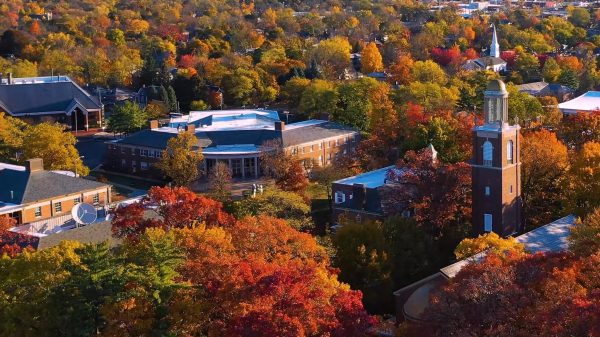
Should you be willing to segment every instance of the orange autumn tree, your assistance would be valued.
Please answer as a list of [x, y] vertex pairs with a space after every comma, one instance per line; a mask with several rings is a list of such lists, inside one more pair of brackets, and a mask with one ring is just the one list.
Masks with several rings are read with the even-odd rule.
[[361, 68], [362, 72], [366, 74], [374, 72], [378, 72], [383, 70], [383, 62], [382, 57], [377, 46], [374, 42], [371, 42], [366, 45], [362, 51], [362, 55], [361, 62], [362, 66]]
[[542, 130], [523, 134], [521, 154], [522, 170], [522, 192], [524, 219], [526, 219], [526, 228], [532, 229], [548, 223], [559, 217], [562, 213], [566, 196], [564, 185], [567, 181], [567, 171], [569, 163], [567, 148], [563, 142], [558, 139], [555, 133], [542, 129]]

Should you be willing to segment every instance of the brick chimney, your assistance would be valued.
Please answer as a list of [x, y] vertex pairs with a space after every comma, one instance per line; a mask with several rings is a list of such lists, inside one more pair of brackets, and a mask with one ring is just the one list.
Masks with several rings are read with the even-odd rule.
[[188, 124], [185, 126], [185, 130], [186, 132], [195, 133], [195, 124]]
[[159, 124], [158, 120], [150, 120], [149, 123], [149, 128], [152, 129], [158, 129], [159, 125]]
[[281, 121], [276, 121], [274, 125], [275, 129], [275, 131], [284, 131], [285, 129], [285, 123]]
[[34, 158], [26, 161], [25, 166], [27, 172], [35, 172], [42, 171], [44, 170], [43, 165], [43, 160], [40, 158]]

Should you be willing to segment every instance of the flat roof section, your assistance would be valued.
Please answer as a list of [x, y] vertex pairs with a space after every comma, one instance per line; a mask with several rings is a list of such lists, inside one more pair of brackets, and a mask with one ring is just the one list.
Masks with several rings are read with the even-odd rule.
[[575, 114], [580, 111], [587, 112], [600, 111], [600, 91], [589, 91], [584, 94], [566, 102], [560, 103], [558, 106], [563, 114]]
[[387, 172], [396, 167], [394, 165], [386, 167], [376, 170], [363, 173], [352, 177], [344, 178], [333, 183], [346, 185], [363, 184], [368, 188], [376, 188], [384, 185], [387, 174]]

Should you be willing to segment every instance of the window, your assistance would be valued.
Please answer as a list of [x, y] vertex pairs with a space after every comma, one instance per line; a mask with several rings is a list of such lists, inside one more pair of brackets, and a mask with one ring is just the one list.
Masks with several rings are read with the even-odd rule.
[[335, 194], [335, 203], [338, 204], [345, 202], [345, 194], [342, 192], [336, 191]]
[[513, 164], [513, 141], [511, 140], [510, 139], [507, 143], [507, 160], [508, 164]]
[[126, 160], [125, 159], [121, 159], [121, 165], [124, 169], [126, 166]]
[[99, 203], [100, 199], [99, 193], [95, 193], [97, 194], [94, 194], [93, 199], [93, 203]]
[[162, 151], [160, 150], [154, 150], [154, 157], [157, 158], [161, 158], [162, 156]]
[[34, 209], [34, 214], [36, 218], [42, 216], [42, 211], [41, 206], [39, 206]]
[[141, 150], [140, 151], [140, 155], [143, 156], [149, 156], [149, 150], [147, 149], [143, 149]]
[[305, 152], [305, 147], [302, 147], [301, 149], [301, 153], [304, 154]]
[[490, 188], [489, 186], [485, 186], [485, 196], [490, 196]]
[[509, 192], [511, 195], [513, 192], [513, 185], [510, 185]]
[[492, 215], [490, 214], [484, 214], [484, 231], [487, 232], [491, 232], [492, 230]]
[[314, 150], [314, 145], [311, 145], [310, 148], [310, 152], [313, 152]]
[[336, 139], [335, 141], [335, 145], [336, 147], [339, 146], [339, 139]]
[[319, 144], [319, 149], [323, 149], [323, 144], [321, 141]]
[[323, 165], [324, 164], [323, 161], [323, 157], [321, 156], [320, 155], [318, 159], [319, 165]]
[[492, 144], [488, 141], [486, 141], [483, 145], [483, 165], [486, 166], [492, 166], [493, 150]]
[[80, 197], [76, 197], [74, 200], [74, 205], [81, 203], [81, 199]]
[[140, 162], [140, 169], [143, 170], [148, 170], [149, 165], [148, 164], [147, 162]]
[[62, 211], [62, 204], [61, 202], [58, 202], [54, 203], [55, 214], [56, 213], [61, 213]]

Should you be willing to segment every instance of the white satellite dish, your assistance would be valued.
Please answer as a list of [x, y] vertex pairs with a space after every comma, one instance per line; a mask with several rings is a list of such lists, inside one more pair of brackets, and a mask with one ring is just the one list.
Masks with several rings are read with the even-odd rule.
[[79, 203], [72, 208], [71, 213], [73, 218], [78, 224], [87, 225], [93, 223], [97, 218], [97, 212], [96, 208], [92, 205], [85, 203]]

